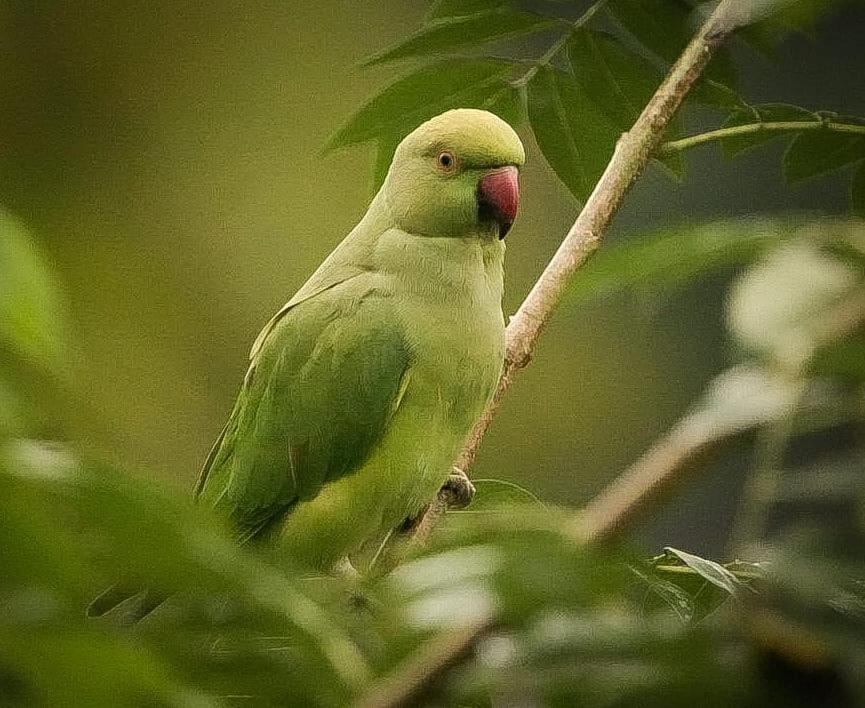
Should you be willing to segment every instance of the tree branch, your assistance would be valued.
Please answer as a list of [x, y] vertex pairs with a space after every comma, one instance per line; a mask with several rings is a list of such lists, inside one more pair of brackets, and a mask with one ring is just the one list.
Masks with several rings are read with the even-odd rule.
[[[474, 461], [477, 451], [501, 400], [520, 370], [528, 364], [537, 341], [576, 270], [595, 252], [630, 187], [644, 170], [671, 120], [707, 65], [714, 51], [743, 21], [743, 10], [749, 4], [743, 0], [722, 0], [673, 66], [630, 130], [620, 137], [611, 160], [554, 256], [508, 325], [506, 332], [506, 354], [501, 379], [493, 400], [477, 424], [455, 464], [462, 470], [468, 469]], [[444, 491], [433, 503], [414, 528], [422, 539], [435, 526], [447, 510], [448, 499]]]
[[767, 132], [792, 132], [822, 130], [843, 133], [865, 135], [865, 125], [840, 122], [829, 120], [816, 120], [812, 121], [792, 121], [758, 122], [722, 128], [690, 136], [665, 143], [658, 148], [657, 155], [664, 156], [684, 151], [702, 144], [727, 138]]
[[725, 441], [744, 431], [740, 428], [719, 426], [711, 416], [693, 415], [682, 419], [625, 471], [616, 478], [584, 507], [568, 530], [580, 542], [597, 544], [606, 542], [614, 538], [650, 504], [676, 483], [690, 470], [694, 469], [703, 458], [708, 456]]

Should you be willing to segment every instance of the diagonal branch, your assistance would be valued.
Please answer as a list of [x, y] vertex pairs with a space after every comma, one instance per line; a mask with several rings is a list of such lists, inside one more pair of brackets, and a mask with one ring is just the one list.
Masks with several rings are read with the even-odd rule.
[[[506, 355], [501, 379], [493, 400], [474, 429], [456, 463], [463, 471], [472, 465], [481, 442], [492, 421], [500, 401], [521, 369], [528, 364], [537, 341], [563, 295], [572, 276], [596, 250], [630, 187], [643, 171], [660, 142], [671, 120], [707, 65], [714, 51], [736, 28], [747, 21], [748, 0], [722, 0], [673, 66], [630, 130], [620, 137], [611, 160], [554, 256], [508, 325], [506, 333]], [[450, 502], [449, 492], [443, 490], [413, 529], [416, 540], [423, 540], [444, 514]]]

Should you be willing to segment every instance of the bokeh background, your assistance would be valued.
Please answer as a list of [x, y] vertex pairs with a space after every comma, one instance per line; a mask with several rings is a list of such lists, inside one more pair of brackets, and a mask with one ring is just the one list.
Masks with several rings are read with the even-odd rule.
[[[230, 411], [255, 334], [361, 217], [371, 194], [373, 150], [355, 149], [324, 155], [322, 143], [374, 90], [405, 71], [404, 65], [360, 69], [362, 58], [403, 37], [417, 26], [428, 4], [420, 0], [229, 3], [55, 1], [50, 3], [16, 0], [0, 4], [0, 203], [32, 228], [59, 277], [72, 328], [66, 395], [57, 396], [40, 376], [31, 375], [31, 392], [49, 406], [41, 424], [44, 437], [73, 439], [92, 455], [191, 489], [201, 462]], [[550, 502], [580, 505], [617, 474], [676, 419], [731, 357], [723, 322], [723, 298], [729, 271], [664, 297], [616, 297], [559, 309], [529, 368], [511, 390], [483, 446], [474, 475], [516, 481]], [[687, 155], [688, 175], [680, 184], [654, 169], [637, 185], [616, 221], [610, 240], [635, 237], [653, 228], [735, 215], [797, 211], [847, 213], [847, 174], [836, 174], [790, 189], [782, 181], [779, 146], [766, 147], [728, 163], [710, 146]], [[865, 116], [864, 48], [865, 8], [859, 5], [824, 20], [813, 37], [790, 36], [773, 61], [737, 45], [742, 92], [750, 102], [778, 101]], [[578, 206], [546, 165], [525, 129], [528, 152], [521, 217], [509, 237], [505, 311], [514, 312], [577, 213]], [[646, 549], [671, 544], [711, 555], [721, 552], [743, 471], [723, 456], [633, 534]], [[688, 114], [689, 126], [709, 125], [707, 115]]]

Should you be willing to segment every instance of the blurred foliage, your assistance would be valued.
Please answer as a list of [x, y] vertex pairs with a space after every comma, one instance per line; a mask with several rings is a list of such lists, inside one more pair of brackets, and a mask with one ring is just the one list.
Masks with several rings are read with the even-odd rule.
[[23, 357], [49, 368], [57, 366], [62, 352], [61, 344], [65, 339], [59, 298], [49, 269], [33, 240], [19, 222], [5, 212], [0, 212], [0, 300], [0, 346], [14, 350]]
[[[709, 430], [785, 427], [784, 448], [817, 431], [853, 426], [854, 444], [818, 455], [801, 470], [780, 462], [755, 471], [775, 482], [747, 502], [762, 526], [742, 549], [753, 562], [718, 563], [672, 547], [650, 560], [622, 548], [586, 549], [571, 536], [571, 512], [545, 506], [529, 493], [501, 480], [478, 480], [479, 504], [467, 511], [451, 513], [433, 541], [390, 574], [362, 578], [318, 577], [297, 566], [278, 549], [240, 549], [207, 509], [194, 507], [187, 494], [81, 458], [66, 446], [6, 437], [0, 462], [0, 599], [0, 702], [12, 705], [344, 705], [356, 698], [387, 699], [390, 686], [418, 682], [420, 704], [691, 705], [697, 698], [712, 705], [810, 705], [828, 695], [840, 705], [865, 699], [865, 684], [857, 668], [865, 656], [865, 497], [862, 442], [864, 371], [846, 366], [842, 378], [824, 364], [830, 351], [837, 361], [864, 334], [865, 224], [840, 220], [740, 222], [666, 232], [612, 248], [594, 262], [573, 296], [594, 297], [616, 288], [672, 287], [729, 262], [751, 263], [732, 286], [729, 307], [732, 335], [743, 343], [738, 375], [721, 377], [694, 411], [715, 416]], [[124, 605], [102, 620], [84, 620], [84, 608], [97, 592], [115, 580], [170, 595], [170, 600], [133, 629], [125, 625]], [[466, 626], [485, 626], [468, 653], [440, 666], [429, 648]], [[429, 681], [410, 669], [429, 661]], [[660, 253], [670, 269], [654, 268]], [[701, 238], [711, 247], [695, 254]]]
[[37, 244], [21, 223], [0, 208], [0, 436], [24, 432], [34, 421], [33, 403], [25, 394], [25, 380], [54, 381], [55, 385], [66, 377], [66, 354], [67, 326], [64, 308], [52, 271]]
[[[530, 492], [498, 479], [477, 480], [478, 504], [450, 515], [432, 541], [390, 574], [363, 578], [316, 577], [276, 548], [239, 549], [208, 510], [195, 507], [186, 492], [89, 459], [75, 447], [34, 440], [40, 429], [18, 412], [34, 405], [11, 363], [0, 374], [0, 705], [343, 705], [365, 696], [373, 704], [392, 688], [417, 685], [414, 702], [432, 705], [844, 705], [865, 704], [865, 542], [865, 224], [852, 220], [787, 218], [686, 225], [622, 243], [604, 251], [585, 269], [568, 294], [574, 304], [618, 292], [669, 292], [724, 268], [738, 271], [727, 298], [727, 323], [737, 362], [714, 380], [683, 419], [710, 442], [734, 432], [755, 431], [755, 457], [736, 527], [738, 558], [723, 564], [671, 546], [650, 560], [626, 547], [584, 548], [572, 536], [573, 512], [544, 505]], [[612, 0], [573, 17], [569, 4], [439, 0], [421, 31], [373, 59], [437, 55], [436, 62], [399, 81], [374, 98], [332, 139], [332, 146], [379, 141], [378, 175], [405, 129], [453, 104], [487, 106], [514, 121], [525, 113], [544, 154], [575, 197], [583, 197], [605, 162], [617, 135], [640, 108], [664, 63], [673, 59], [695, 24], [691, 5], [671, 0], [647, 18], [644, 3]], [[0, 215], [0, 346], [7, 361], [58, 375], [68, 342], [59, 286], [31, 236], [17, 219]], [[749, 107], [731, 91], [735, 68], [723, 54], [693, 100], [725, 108], [724, 128], [781, 121], [822, 124], [796, 133], [784, 161], [792, 181], [854, 164], [854, 207], [861, 211], [865, 186], [861, 138], [833, 130], [832, 125], [861, 126], [861, 121], [777, 104]], [[169, 601], [141, 623], [130, 628], [123, 607], [102, 620], [84, 620], [84, 609], [97, 592], [117, 581], [171, 595]], [[543, 61], [438, 57], [440, 52], [559, 29]], [[757, 43], [771, 35], [764, 23], [799, 26], [813, 20], [815, 2], [786, 4], [749, 29], [748, 40]], [[436, 650], [455, 633], [472, 626], [485, 628], [467, 650], [442, 663]], [[723, 148], [734, 154], [765, 141], [770, 132], [723, 138]]]

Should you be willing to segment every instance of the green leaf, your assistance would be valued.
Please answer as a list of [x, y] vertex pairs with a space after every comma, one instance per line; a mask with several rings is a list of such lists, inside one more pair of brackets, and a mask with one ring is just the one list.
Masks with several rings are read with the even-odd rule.
[[[593, 103], [598, 113], [606, 117], [610, 124], [611, 135], [629, 130], [661, 82], [661, 73], [644, 58], [622, 45], [618, 39], [608, 33], [582, 30], [576, 33], [568, 45], [568, 56], [576, 82]], [[675, 177], [681, 179], [685, 172], [684, 156], [679, 153], [672, 153], [656, 159]], [[674, 134], [679, 131], [680, 120], [676, 118], [670, 132]]]
[[666, 547], [665, 552], [674, 556], [696, 572], [704, 579], [732, 596], [736, 596], [742, 589], [743, 585], [735, 575], [719, 563], [670, 547]]
[[673, 583], [643, 571], [632, 565], [631, 570], [635, 575], [646, 583], [649, 591], [659, 598], [672, 609], [683, 623], [689, 623], [694, 619], [696, 609], [690, 595], [679, 586]]
[[853, 213], [860, 217], [865, 218], [865, 162], [859, 166], [854, 176], [851, 185], [851, 204]]
[[[761, 122], [795, 122], [812, 123], [820, 120], [817, 115], [808, 110], [794, 105], [781, 103], [767, 103], [734, 111], [720, 127], [726, 128]], [[764, 131], [734, 136], [721, 140], [721, 147], [723, 154], [728, 157], [733, 157], [746, 150], [783, 137], [787, 137], [791, 134], [771, 131]]]
[[448, 109], [462, 106], [479, 107], [504, 85], [503, 78], [511, 72], [512, 64], [506, 61], [487, 59], [451, 59], [428, 65], [398, 80], [384, 89], [358, 110], [349, 120], [326, 144], [328, 150], [363, 142], [385, 135], [404, 135], [424, 121]]
[[778, 45], [792, 33], [812, 33], [820, 18], [846, 3], [852, 4], [858, 0], [780, 0], [770, 2], [755, 3], [753, 8], [754, 14], [751, 25], [741, 28], [736, 32], [752, 47], [770, 58], [776, 58]]
[[611, 0], [607, 6], [609, 12], [617, 22], [621, 25], [645, 47], [660, 57], [671, 63], [675, 61], [698, 26], [692, 19], [693, 7], [683, 0], [674, 0], [648, 3], [637, 0]]
[[[724, 565], [672, 548], [666, 548], [664, 553], [652, 560], [650, 570], [645, 571], [649, 581], [657, 581], [676, 588], [679, 594], [670, 594], [665, 600], [682, 618], [682, 612], [672, 603], [678, 603], [681, 610], [689, 611], [688, 621], [698, 621], [706, 617], [726, 601], [746, 589], [754, 590], [753, 585], [756, 580], [765, 580], [767, 576], [762, 567], [756, 564], [738, 561]], [[687, 604], [682, 600], [682, 596], [687, 600]]]
[[520, 89], [509, 84], [505, 83], [484, 99], [478, 107], [494, 113], [513, 126], [519, 125], [524, 120], [524, 103], [522, 93]]
[[143, 643], [135, 644], [90, 628], [74, 633], [55, 627], [40, 627], [28, 632], [14, 632], [5, 627], [0, 632], [0, 641], [3, 645], [3, 671], [0, 675], [0, 698], [8, 698], [6, 682], [10, 676], [16, 676], [15, 684], [30, 700], [14, 701], [19, 705], [31, 704], [79, 706], [140, 705], [196, 705], [202, 708], [219, 705], [215, 700], [179, 683], [167, 663], [154, 656]]
[[376, 150], [373, 171], [373, 192], [376, 193], [383, 183], [386, 177], [396, 149], [402, 137], [400, 133], [387, 133], [379, 136], [376, 145]]
[[733, 89], [721, 82], [703, 77], [692, 89], [687, 98], [689, 102], [726, 110], [737, 110], [746, 105], [743, 99]]
[[[567, 48], [572, 71], [579, 86], [594, 104], [598, 112], [607, 118], [617, 133], [629, 130], [661, 82], [662, 74], [643, 57], [622, 45], [618, 39], [608, 33], [585, 30], [576, 32]], [[683, 155], [676, 153], [656, 158], [673, 176], [680, 179], [684, 174], [685, 165]], [[678, 131], [679, 121], [675, 119], [674, 128], [670, 131], [673, 135]]]
[[528, 85], [528, 110], [530, 123], [541, 151], [555, 172], [577, 199], [584, 200], [589, 194], [612, 154], [618, 134], [607, 117], [600, 113], [593, 102], [570, 75], [549, 66], [542, 66]]
[[[694, 7], [684, 0], [656, 0], [650, 3], [643, 0], [612, 0], [607, 4], [608, 13], [641, 44], [653, 53], [669, 63], [674, 63], [699, 27], [700, 22]], [[731, 86], [736, 85], [736, 72], [731, 58], [726, 49], [722, 48], [716, 52], [705, 73], [706, 78]]]
[[32, 362], [44, 367], [54, 367], [61, 359], [64, 346], [64, 319], [59, 296], [50, 267], [30, 235], [20, 223], [8, 214], [0, 210], [0, 345], [8, 346]]
[[836, 132], [828, 130], [812, 130], [801, 134], [792, 142], [784, 156], [783, 162], [786, 179], [791, 183], [823, 174], [837, 169], [857, 160], [865, 158], [865, 136]]
[[[578, 303], [594, 298], [614, 295], [625, 292], [643, 293], [669, 290], [686, 285], [703, 273], [749, 262], [765, 252], [803, 235], [822, 244], [850, 244], [861, 251], [864, 236], [861, 222], [855, 220], [817, 219], [752, 219], [744, 218], [695, 226], [685, 225], [627, 239], [599, 251], [568, 287], [567, 300], [571, 303]], [[804, 290], [801, 283], [798, 288], [778, 305], [780, 309], [791, 307], [795, 294]], [[775, 282], [772, 288], [762, 289], [768, 299], [781, 285]], [[792, 289], [801, 274], [787, 277]], [[742, 307], [745, 311], [756, 312], [754, 302]], [[765, 331], [766, 325], [759, 322], [759, 331]], [[793, 265], [801, 254], [791, 258]], [[813, 263], [803, 268], [813, 268]], [[778, 272], [785, 273], [783, 266]]]
[[[10, 678], [23, 694], [20, 704], [107, 705], [120, 704], [209, 705], [203, 695], [249, 694], [261, 705], [285, 704], [286, 696], [301, 705], [347, 705], [352, 678], [363, 672], [365, 663], [343, 625], [334, 623], [332, 612], [308, 595], [296, 568], [286, 561], [277, 566], [272, 551], [262, 548], [254, 554], [244, 551], [181, 489], [159, 489], [150, 481], [130, 479], [116, 469], [92, 467], [57, 445], [23, 442], [0, 447], [0, 591], [5, 615], [0, 623], [0, 704], [9, 696]], [[147, 620], [144, 632], [133, 632], [84, 619], [84, 606], [106, 584], [127, 577], [146, 586], [180, 593]], [[174, 695], [150, 695], [147, 685], [156, 661], [170, 672]], [[105, 671], [91, 672], [95, 662], [109, 666]], [[265, 645], [278, 637], [279, 653]], [[197, 695], [183, 694], [186, 680]]]
[[460, 17], [498, 8], [504, 5], [511, 4], [512, 0], [439, 0], [433, 2], [427, 14], [427, 18], [432, 20], [447, 17]]
[[585, 94], [619, 131], [628, 131], [661, 82], [662, 74], [649, 64], [646, 59], [623, 46], [619, 40], [610, 34], [582, 29], [574, 34], [568, 45], [568, 54], [571, 67], [577, 83]]
[[785, 32], [796, 31], [810, 32], [814, 30], [821, 17], [845, 4], [853, 4], [856, 0], [788, 0], [776, 0], [772, 2], [760, 4], [764, 15], [759, 23], [765, 25], [778, 39], [783, 38]]
[[814, 375], [834, 377], [845, 381], [858, 382], [865, 381], [865, 332], [860, 331], [838, 342], [833, 342], [817, 350], [809, 363], [809, 372]]
[[501, 7], [458, 17], [445, 17], [431, 21], [404, 41], [371, 57], [365, 64], [375, 64], [410, 57], [446, 52], [469, 45], [474, 46], [485, 43], [507, 39], [544, 30], [555, 24], [555, 20], [530, 12], [519, 11], [506, 7]]

